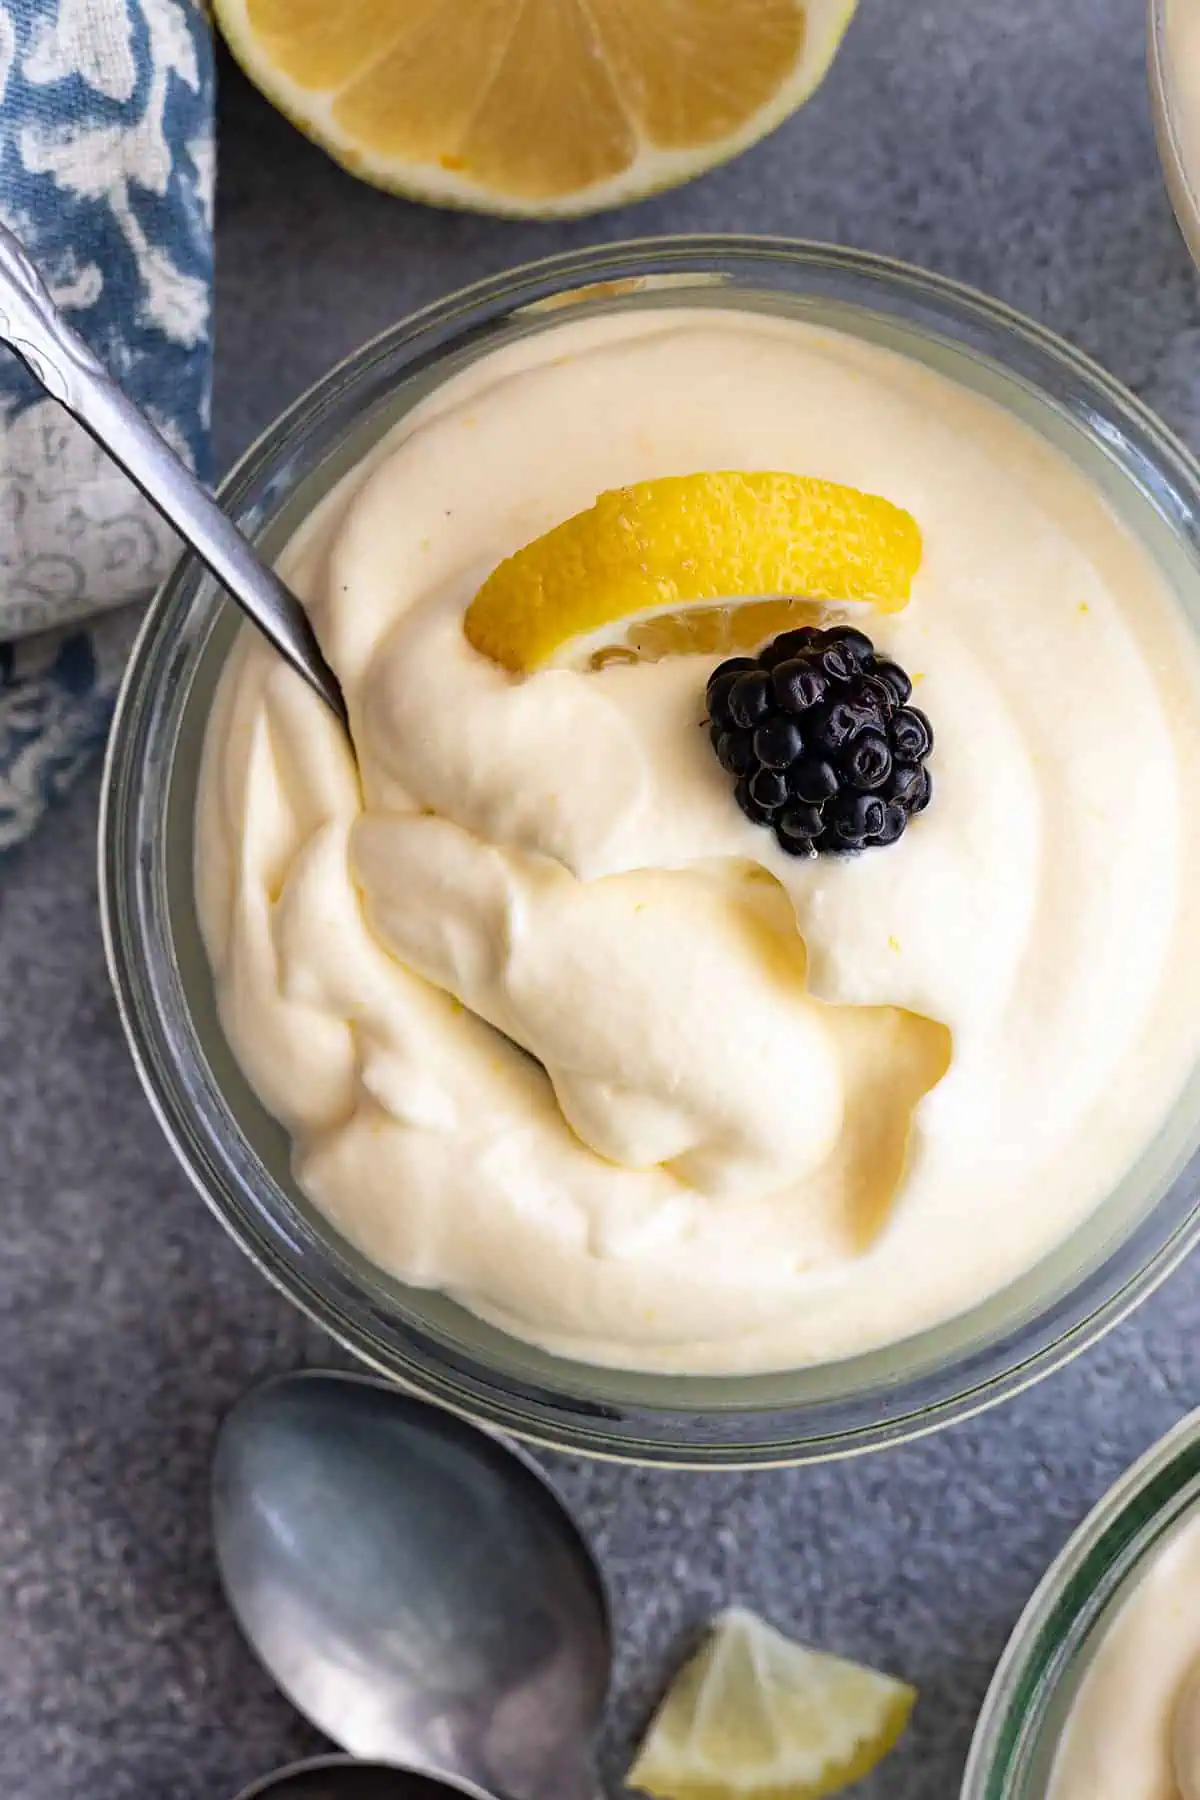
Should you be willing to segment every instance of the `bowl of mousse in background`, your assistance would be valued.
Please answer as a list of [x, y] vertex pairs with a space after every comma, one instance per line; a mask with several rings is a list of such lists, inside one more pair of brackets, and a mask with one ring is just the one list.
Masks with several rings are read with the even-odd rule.
[[1191, 0], [1149, 0], [1149, 35], [1148, 58], [1151, 95], [1159, 152], [1175, 214], [1195, 261], [1200, 262], [1200, 11]]
[[[101, 832], [103, 921], [110, 966], [127, 1033], [147, 1093], [182, 1164], [204, 1198], [266, 1275], [363, 1361], [484, 1423], [554, 1446], [617, 1458], [695, 1466], [747, 1465], [806, 1460], [868, 1449], [936, 1428], [1019, 1390], [1092, 1342], [1162, 1279], [1200, 1236], [1200, 1212], [1188, 1166], [1200, 1139], [1200, 1089], [1193, 1024], [1154, 1019], [1157, 1034], [1174, 1042], [1174, 1060], [1163, 1070], [1148, 1064], [1150, 1095], [1129, 1096], [1133, 1137], [1120, 1138], [1122, 1108], [1110, 1087], [1103, 1102], [1124, 1149], [1111, 1169], [1097, 1164], [1095, 1193], [1074, 1200], [1057, 1233], [1043, 1222], [1031, 1255], [1005, 1221], [1045, 1213], [1045, 1194], [1004, 1181], [1011, 1143], [985, 1138], [972, 1149], [979, 1180], [966, 1179], [951, 1199], [962, 1219], [947, 1226], [970, 1234], [977, 1272], [968, 1300], [931, 1305], [915, 1325], [859, 1347], [844, 1333], [834, 1355], [788, 1354], [788, 1344], [804, 1342], [808, 1315], [838, 1320], [840, 1266], [802, 1283], [758, 1351], [744, 1356], [737, 1347], [690, 1360], [632, 1332], [629, 1358], [609, 1342], [592, 1357], [549, 1330], [505, 1327], [502, 1309], [466, 1292], [467, 1305], [440, 1289], [435, 1256], [402, 1281], [369, 1254], [370, 1234], [332, 1221], [345, 1206], [316, 1205], [295, 1173], [290, 1135], [257, 1096], [272, 1086], [271, 1044], [252, 1046], [255, 994], [222, 971], [225, 1029], [199, 915], [196, 884], [217, 878], [197, 864], [197, 804], [202, 781], [207, 727], [217, 696], [219, 740], [236, 740], [255, 698], [219, 684], [241, 629], [233, 608], [191, 558], [185, 556], [150, 609], [128, 670], [109, 751]], [[528, 405], [529, 384], [578, 363], [585, 379], [590, 351], [600, 345], [599, 393], [614, 394], [603, 364], [605, 345], [632, 343], [640, 355], [663, 333], [639, 390], [652, 389], [662, 356], [682, 354], [670, 346], [692, 327], [722, 331], [716, 361], [729, 341], [734, 373], [723, 413], [736, 417], [747, 393], [772, 388], [776, 357], [800, 334], [807, 375], [832, 380], [828, 406], [838, 405], [843, 383], [871, 376], [872, 403], [918, 435], [942, 429], [936, 421], [918, 425], [915, 416], [947, 409], [949, 454], [933, 463], [927, 444], [911, 501], [896, 492], [887, 497], [909, 505], [918, 522], [956, 507], [960, 468], [978, 455], [985, 470], [1015, 453], [1035, 478], [1013, 488], [1013, 505], [1040, 507], [1039, 494], [1065, 483], [1058, 530], [1108, 534], [1106, 555], [1125, 570], [1138, 633], [1165, 633], [1152, 662], [1171, 692], [1153, 698], [1179, 727], [1186, 761], [1200, 714], [1200, 550], [1194, 521], [1200, 514], [1200, 470], [1152, 414], [1096, 366], [1050, 334], [968, 289], [889, 261], [853, 252], [779, 240], [681, 238], [649, 241], [549, 259], [458, 293], [394, 327], [334, 370], [269, 429], [225, 482], [223, 503], [268, 554], [276, 557], [313, 510], [392, 432], [391, 444], [404, 444], [408, 414], [432, 423], [415, 476], [440, 501], [439, 480], [465, 481], [464, 496], [474, 476], [471, 444], [486, 440], [497, 384], [472, 387], [483, 359], [495, 356], [520, 405]], [[1044, 649], [1037, 621], [1028, 631], [1004, 618], [1003, 566], [1011, 548], [1012, 520], [979, 509], [979, 568], [965, 572], [954, 605], [989, 605], [991, 644], [954, 645], [941, 675], [935, 668], [920, 694], [940, 735], [929, 764], [936, 785], [933, 803], [896, 846], [867, 848], [860, 857], [797, 859], [798, 880], [807, 881], [816, 943], [822, 896], [882, 895], [922, 833], [966, 831], [1009, 834], [1003, 866], [1023, 867], [1027, 890], [996, 897], [996, 917], [976, 919], [978, 941], [950, 943], [946, 967], [958, 967], [967, 994], [1014, 958], [1018, 964], [1071, 954], [1079, 965], [1069, 1008], [1098, 1006], [1081, 1029], [1102, 1046], [1104, 1013], [1118, 1002], [1088, 988], [1086, 957], [1113, 922], [1059, 917], [1045, 944], [1032, 939], [1020, 919], [1032, 909], [1076, 905], [1069, 879], [1055, 872], [1076, 855], [1072, 824], [1050, 818], [1061, 841], [1043, 842], [1039, 808], [1056, 804], [1053, 780], [1043, 793], [1027, 768], [1039, 760], [1022, 747], [1021, 729], [1039, 730], [1021, 693], [992, 694], [987, 678], [987, 656], [1004, 657], [999, 634], [1016, 635], [1024, 668]], [[866, 1249], [882, 1309], [907, 1317], [899, 1296], [921, 1287], [920, 1268], [890, 1260], [905, 1231], [907, 1166], [890, 1208]], [[1110, 842], [1114, 889], [1099, 906], [1110, 906], [1119, 930], [1136, 934], [1153, 846], [1135, 819]], [[687, 780], [704, 785], [704, 805], [720, 790], [747, 856], [777, 868], [771, 833], [740, 817], [730, 777], [713, 756], [705, 730], [686, 749]], [[1147, 902], [1145, 935], [1168, 960], [1181, 875], [1187, 872], [1187, 827], [1163, 816], [1157, 902]], [[1071, 599], [1080, 632], [1078, 652], [1051, 646], [1046, 656], [1078, 655], [1085, 690], [1092, 679], [1090, 657], [1119, 655], [1127, 622], [1113, 617], [1091, 638], [1088, 601]], [[990, 755], [1009, 764], [988, 773], [984, 786], [949, 764], [951, 746], [968, 742], [954, 712], [984, 719]], [[922, 1119], [972, 1057], [966, 1031], [945, 1075], [915, 1106], [906, 1155], [919, 1176], [924, 1153]], [[565, 460], [576, 455], [600, 472], [587, 497], [604, 485], [612, 457], [596, 459], [554, 386], [550, 389]], [[721, 439], [721, 463], [703, 454], [683, 469], [677, 449], [665, 474], [717, 468], [778, 467], [784, 450], [767, 457], [751, 443], [738, 455]], [[667, 1252], [655, 1251], [665, 1314], [679, 1301], [671, 1280], [671, 1256], [680, 1256], [680, 1289], [694, 1245], [681, 1238], [673, 1250], [667, 1217]], [[456, 381], [470, 401], [456, 410], [463, 442], [439, 445], [439, 393]], [[741, 1219], [749, 1239], [764, 1215], [721, 1201], [726, 1259], [737, 1259]], [[331, 541], [318, 530], [302, 554], [297, 585], [329, 573]], [[351, 481], [322, 516], [352, 538], [359, 492]], [[688, 728], [703, 725], [705, 680], [718, 657], [677, 659], [695, 665], [696, 700], [686, 699]], [[904, 660], [919, 679], [921, 621], [918, 573]], [[862, 622], [890, 658], [900, 615]], [[340, 624], [333, 659], [342, 675], [354, 653], [353, 618]], [[262, 729], [262, 750], [269, 760], [288, 737], [287, 700], [274, 718], [284, 738]], [[536, 498], [514, 548], [558, 521], [541, 517]], [[498, 1292], [508, 1293], [503, 1233], [490, 1246]], [[860, 996], [853, 967], [840, 978], [865, 1014], [879, 997], [869, 986]], [[408, 1201], [402, 1182], [372, 1202], [380, 1217]], [[1054, 1081], [1047, 1073], [1036, 1105], [1053, 1127]], [[1037, 1005], [1017, 1059], [1037, 1060]], [[936, 523], [925, 543], [931, 582], [938, 578], [939, 536]], [[520, 1258], [521, 1195], [503, 1197], [514, 1210], [512, 1258]], [[581, 1281], [595, 1274], [589, 1257], [604, 1263], [606, 1246], [584, 1245]], [[971, 845], [950, 845], [946, 882], [957, 879], [950, 864], [974, 859]], [[1139, 1024], [1133, 988], [1122, 1003], [1133, 1009], [1134, 1023], [1120, 1025], [1114, 1055], [1129, 1051], [1120, 1034]], [[1013, 1119], [1013, 1143], [1037, 1133], [1038, 1119]], [[637, 1217], [617, 1259], [640, 1255]], [[819, 997], [826, 977], [810, 943], [812, 989]], [[946, 931], [933, 892], [925, 896], [935, 936]], [[680, 400], [663, 411], [668, 438], [686, 408]], [[974, 435], [970, 457], [955, 453], [955, 428]], [[1001, 987], [992, 995], [990, 1018], [1003, 1021], [1007, 1002]], [[260, 896], [268, 910], [279, 897], [269, 870]], [[1046, 1014], [1046, 1028], [1080, 1029], [1080, 1021]], [[324, 774], [292, 769], [292, 792], [299, 776], [319, 790]], [[800, 472], [851, 479], [810, 459]], [[986, 1209], [969, 1212], [974, 1188], [985, 1193], [993, 1186]], [[629, 475], [621, 467], [615, 482], [638, 479], [645, 471], [635, 455]], [[399, 891], [392, 920], [403, 933], [405, 891]], [[474, 1215], [472, 1229], [485, 1236], [490, 1228], [486, 1208]], [[1188, 971], [1176, 969], [1176, 991], [1190, 998]], [[684, 363], [687, 387], [703, 387], [704, 376]], [[383, 462], [378, 454], [368, 465], [367, 497]], [[486, 481], [506, 459], [503, 432]], [[1021, 1094], [1021, 1075], [1008, 1068], [997, 1073]], [[1186, 778], [1188, 769], [1167, 767], [1167, 787]], [[371, 544], [359, 544], [360, 567], [372, 565]], [[242, 956], [257, 929], [243, 920]], [[275, 1047], [281, 1064], [292, 1054], [282, 1036]], [[473, 572], [469, 592], [489, 574], [487, 565]], [[221, 906], [233, 903], [227, 867]], [[1100, 581], [1084, 558], [1081, 581]], [[1146, 982], [1159, 982], [1151, 949]], [[472, 1201], [452, 1178], [457, 1205]], [[369, 783], [389, 780], [386, 769], [369, 772]], [[598, 411], [607, 418], [619, 401], [606, 399]], [[289, 1112], [292, 1097], [284, 1094], [273, 1110]], [[258, 1058], [253, 1087], [243, 1070]], [[435, 1247], [445, 1218], [429, 1227]], [[1109, 601], [1097, 598], [1090, 612], [1102, 613]], [[530, 1063], [527, 1080], [546, 1080]], [[573, 343], [584, 355], [557, 354]], [[904, 993], [883, 997], [902, 1008]], [[670, 692], [681, 692], [677, 666]], [[294, 742], [308, 742], [306, 722]], [[698, 439], [709, 429], [698, 414]], [[349, 1031], [345, 1012], [336, 1029]]]
[[1180, 1422], [1119, 1479], [1078, 1528], [1047, 1572], [1018, 1622], [992, 1681], [977, 1724], [962, 1788], [962, 1800], [1184, 1800], [1200, 1796], [1200, 1412]]

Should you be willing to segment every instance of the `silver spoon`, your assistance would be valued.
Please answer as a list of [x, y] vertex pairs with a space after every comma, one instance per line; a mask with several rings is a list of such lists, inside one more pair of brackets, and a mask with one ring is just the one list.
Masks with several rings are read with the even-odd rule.
[[540, 1472], [514, 1448], [381, 1380], [331, 1372], [310, 1372], [274, 1380], [241, 1400], [219, 1432], [213, 1475], [213, 1524], [218, 1567], [232, 1610], [261, 1661], [298, 1710], [355, 1757], [401, 1763], [521, 1800], [599, 1800], [592, 1741], [608, 1685], [613, 1643], [603, 1579], [581, 1534]]
[[481, 1789], [385, 1764], [360, 1762], [341, 1755], [312, 1758], [280, 1769], [252, 1784], [238, 1795], [236, 1800], [491, 1800]]
[[340, 685], [324, 657], [303, 607], [285, 583], [261, 561], [253, 548], [125, 394], [58, 311], [38, 271], [14, 234], [0, 223], [0, 340], [14, 350], [47, 393], [62, 404], [105, 450], [193, 550], [283, 656], [346, 724], [346, 708]]

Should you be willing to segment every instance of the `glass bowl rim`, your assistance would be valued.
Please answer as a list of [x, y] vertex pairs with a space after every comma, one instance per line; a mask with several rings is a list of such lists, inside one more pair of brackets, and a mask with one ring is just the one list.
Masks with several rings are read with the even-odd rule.
[[1146, 1449], [1114, 1482], [1085, 1515], [1042, 1576], [1018, 1618], [991, 1679], [974, 1729], [959, 1800], [1026, 1800], [1024, 1759], [1039, 1745], [1047, 1711], [1065, 1679], [1073, 1673], [1082, 1635], [1119, 1596], [1128, 1578], [1182, 1513], [1194, 1510], [1200, 1498], [1200, 1410], [1190, 1411]]
[[[139, 1001], [137, 936], [129, 929], [124, 890], [134, 884], [115, 848], [134, 776], [129, 760], [148, 701], [148, 676], [161, 643], [170, 640], [174, 598], [198, 579], [196, 559], [186, 551], [148, 606], [125, 670], [105, 760], [99, 827], [99, 898], [105, 955], [125, 1035], [146, 1096], [182, 1168], [209, 1207], [265, 1276], [362, 1363], [393, 1380], [400, 1379], [465, 1416], [549, 1448], [616, 1460], [694, 1468], [779, 1466], [854, 1454], [926, 1434], [1010, 1397], [1077, 1355], [1126, 1315], [1165, 1278], [1200, 1238], [1200, 1199], [1155, 1250], [1112, 1278], [1109, 1257], [1093, 1273], [1107, 1279], [1075, 1285], [1031, 1319], [974, 1353], [968, 1348], [934, 1370], [845, 1400], [709, 1412], [708, 1421], [751, 1417], [775, 1422], [776, 1436], [742, 1442], [730, 1428], [714, 1438], [701, 1428], [703, 1409], [645, 1405], [575, 1408], [535, 1385], [483, 1369], [486, 1387], [451, 1361], [417, 1353], [400, 1369], [379, 1353], [362, 1324], [305, 1282], [273, 1243], [252, 1239], [246, 1224], [206, 1182], [203, 1160], [187, 1142], [187, 1110], [160, 1067]], [[475, 316], [456, 346], [513, 310], [583, 285], [672, 272], [698, 280], [722, 263], [747, 276], [764, 263], [880, 287], [896, 302], [932, 308], [943, 323], [996, 334], [1076, 380], [1130, 431], [1157, 487], [1186, 493], [1192, 511], [1200, 515], [1200, 465], [1147, 406], [1091, 359], [1052, 331], [965, 284], [871, 252], [776, 236], [683, 234], [635, 239], [554, 254], [483, 278], [408, 314], [338, 363], [285, 408], [240, 457], [217, 490], [223, 503], [238, 519], [284, 453], [317, 426], [324, 410], [368, 377], [373, 368], [438, 328]], [[613, 1429], [613, 1416], [633, 1421], [633, 1436]], [[833, 1421], [812, 1432], [811, 1414]]]

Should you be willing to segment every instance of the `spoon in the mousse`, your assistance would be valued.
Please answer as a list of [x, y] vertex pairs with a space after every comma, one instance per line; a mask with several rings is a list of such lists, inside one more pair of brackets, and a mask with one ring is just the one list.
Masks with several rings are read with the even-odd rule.
[[274, 646], [347, 727], [346, 705], [338, 679], [325, 659], [304, 607], [280, 577], [262, 561], [252, 546], [119, 386], [58, 310], [44, 281], [15, 235], [0, 224], [0, 339], [19, 356], [41, 387], [68, 410], [127, 475], [195, 553]]

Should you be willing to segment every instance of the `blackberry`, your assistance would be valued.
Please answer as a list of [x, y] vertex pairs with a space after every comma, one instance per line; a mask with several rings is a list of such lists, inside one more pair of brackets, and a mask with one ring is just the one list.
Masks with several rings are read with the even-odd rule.
[[785, 715], [773, 714], [755, 730], [752, 741], [753, 753], [764, 766], [778, 770], [785, 769], [796, 762], [804, 748], [804, 740], [799, 726], [795, 720]]
[[734, 725], [744, 728], [751, 728], [765, 718], [772, 707], [773, 697], [770, 677], [766, 671], [757, 668], [738, 676], [730, 689], [727, 703], [729, 718]]
[[707, 689], [707, 703], [709, 716], [714, 725], [729, 726], [733, 723], [729, 710], [729, 698], [733, 687], [741, 674], [758, 667], [752, 658], [736, 658], [725, 662], [710, 678]]
[[861, 849], [868, 840], [882, 833], [886, 822], [886, 804], [877, 796], [848, 790], [839, 794], [829, 805], [826, 812], [827, 826], [840, 846], [850, 849]]
[[903, 706], [911, 696], [912, 683], [906, 672], [897, 664], [890, 662], [878, 662], [872, 671], [873, 680], [883, 683], [889, 691], [894, 703], [899, 706]]
[[786, 782], [782, 774], [775, 770], [760, 766], [748, 779], [749, 792], [758, 808], [773, 813], [783, 806], [788, 797]]
[[932, 728], [926, 716], [916, 708], [902, 706], [896, 712], [892, 721], [892, 738], [898, 753], [908, 761], [921, 762], [929, 753], [933, 746], [933, 735]]
[[859, 734], [869, 729], [881, 731], [885, 723], [885, 711], [874, 694], [863, 690], [859, 680], [852, 678], [838, 685], [846, 690], [845, 696], [838, 694], [826, 705], [813, 711], [811, 734], [817, 744], [828, 752], [836, 754], [845, 750]]
[[886, 799], [899, 803], [911, 812], [919, 796], [926, 772], [920, 764], [898, 760], [893, 763], [890, 777], [886, 785]]
[[772, 682], [776, 703], [791, 714], [804, 714], [824, 699], [830, 687], [830, 679], [823, 669], [803, 657], [792, 655], [786, 660], [773, 666]]
[[772, 641], [760, 655], [761, 666], [769, 670], [786, 660], [799, 654], [810, 646], [815, 628], [802, 627], [786, 631]]
[[781, 848], [791, 855], [812, 855], [814, 841], [825, 828], [822, 807], [793, 802], [782, 810], [775, 822], [776, 835]]
[[851, 628], [836, 628], [825, 633], [825, 640], [821, 650], [821, 660], [824, 671], [836, 680], [848, 681], [856, 675], [866, 673], [875, 662], [874, 645], [865, 634]]
[[743, 776], [737, 783], [734, 792], [740, 808], [753, 823], [770, 824], [774, 818], [776, 809], [769, 806], [762, 806], [751, 793], [748, 780]]
[[932, 798], [932, 780], [925, 762], [934, 746], [933, 728], [925, 714], [910, 704], [913, 682], [898, 664], [878, 657], [870, 638], [854, 627], [840, 626], [824, 630], [807, 626], [782, 633], [755, 658], [739, 656], [720, 664], [708, 679], [707, 700], [711, 741], [722, 767], [736, 779], [735, 798], [748, 819], [773, 830], [781, 848], [791, 855], [844, 854], [895, 843]]
[[903, 833], [907, 825], [908, 815], [901, 805], [889, 802], [885, 807], [885, 819], [883, 829], [874, 841], [882, 845], [886, 845], [896, 841]]
[[836, 794], [841, 786], [841, 777], [834, 763], [817, 755], [805, 757], [788, 770], [788, 785], [792, 794], [803, 803], [819, 806]]
[[819, 628], [811, 626], [803, 626], [786, 631], [774, 640], [763, 654], [773, 659], [780, 650], [788, 657], [797, 656], [807, 651], [822, 640], [824, 635]]
[[874, 791], [883, 787], [892, 771], [893, 757], [886, 735], [880, 730], [864, 729], [847, 747], [842, 759], [843, 767], [851, 783], [863, 791]]
[[727, 771], [736, 776], [748, 774], [756, 764], [753, 746], [753, 733], [733, 728], [725, 732], [714, 726], [713, 730], [719, 734], [714, 739], [714, 746], [718, 759]]

